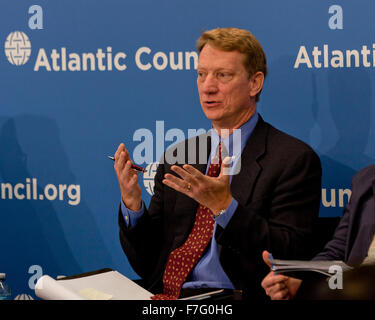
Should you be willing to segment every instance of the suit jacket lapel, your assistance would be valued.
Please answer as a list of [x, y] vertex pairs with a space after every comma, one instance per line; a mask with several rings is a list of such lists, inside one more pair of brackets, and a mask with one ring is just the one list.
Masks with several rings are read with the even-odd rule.
[[266, 140], [268, 131], [268, 127], [260, 116], [258, 122], [254, 130], [249, 138], [241, 155], [241, 167], [239, 173], [233, 176], [231, 186], [231, 191], [233, 196], [240, 204], [245, 205], [252, 194], [255, 182], [262, 169], [257, 160], [260, 156], [264, 154], [266, 149]]

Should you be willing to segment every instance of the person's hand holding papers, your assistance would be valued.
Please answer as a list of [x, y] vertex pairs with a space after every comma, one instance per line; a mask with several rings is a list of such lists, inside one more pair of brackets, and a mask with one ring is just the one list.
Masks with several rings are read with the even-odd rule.
[[269, 266], [271, 270], [268, 274], [263, 280], [261, 284], [267, 295], [273, 300], [286, 300], [293, 299], [297, 292], [302, 282], [302, 280], [287, 276], [283, 275], [278, 275], [273, 272], [271, 268], [270, 255], [269, 251], [263, 251], [262, 257], [265, 263]]

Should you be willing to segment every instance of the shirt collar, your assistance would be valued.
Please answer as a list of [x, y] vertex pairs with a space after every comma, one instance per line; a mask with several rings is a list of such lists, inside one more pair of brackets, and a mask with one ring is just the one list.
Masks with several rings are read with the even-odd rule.
[[[242, 152], [245, 146], [257, 123], [259, 118], [258, 112], [256, 111], [249, 120], [245, 123], [239, 128], [234, 131], [236, 131], [224, 139], [223, 140], [224, 145], [227, 151], [229, 156], [235, 156], [235, 159], [238, 159]], [[210, 129], [211, 135], [211, 151], [210, 160], [216, 155], [218, 146], [221, 140], [221, 138], [215, 130], [212, 128]]]

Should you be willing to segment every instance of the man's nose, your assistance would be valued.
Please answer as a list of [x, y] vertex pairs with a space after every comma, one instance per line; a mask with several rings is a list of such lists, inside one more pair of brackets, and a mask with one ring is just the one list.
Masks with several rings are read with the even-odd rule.
[[207, 94], [212, 93], [214, 93], [218, 91], [218, 87], [217, 78], [213, 75], [209, 75], [211, 74], [207, 75], [203, 83], [202, 84], [202, 91]]

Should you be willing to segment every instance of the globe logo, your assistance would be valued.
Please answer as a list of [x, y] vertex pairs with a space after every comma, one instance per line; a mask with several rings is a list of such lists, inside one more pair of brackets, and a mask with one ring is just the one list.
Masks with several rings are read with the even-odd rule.
[[156, 174], [157, 168], [159, 164], [159, 162], [154, 162], [147, 165], [146, 170], [146, 171], [143, 175], [143, 181], [147, 192], [151, 195], [155, 194], [154, 193], [154, 178]]
[[9, 34], [5, 42], [5, 54], [7, 58], [10, 63], [17, 66], [24, 65], [29, 59], [31, 52], [31, 44], [26, 34], [22, 32], [18, 31], [14, 31]]

